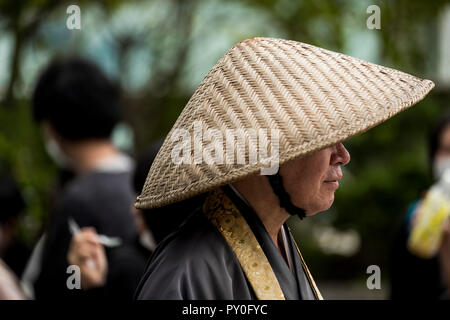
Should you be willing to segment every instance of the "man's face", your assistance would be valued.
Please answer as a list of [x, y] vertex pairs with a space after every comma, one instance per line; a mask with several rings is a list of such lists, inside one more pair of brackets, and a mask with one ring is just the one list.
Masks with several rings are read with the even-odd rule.
[[335, 145], [315, 152], [309, 155], [292, 160], [286, 163], [281, 167], [280, 172], [283, 179], [283, 184], [290, 196], [292, 203], [306, 211], [307, 216], [313, 215], [318, 212], [326, 210], [330, 208], [334, 200], [334, 193], [339, 185], [338, 181], [342, 178], [341, 166], [346, 165], [350, 160], [350, 155], [341, 142]]

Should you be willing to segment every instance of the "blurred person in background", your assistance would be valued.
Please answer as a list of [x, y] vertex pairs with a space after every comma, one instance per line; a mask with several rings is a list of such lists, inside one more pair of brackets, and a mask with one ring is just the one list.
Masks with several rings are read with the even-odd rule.
[[25, 207], [25, 204], [17, 184], [13, 178], [6, 174], [0, 174], [0, 203], [1, 207], [0, 214], [0, 256], [12, 271], [19, 277], [21, 276], [31, 252], [30, 248], [22, 241], [18, 237], [18, 229], [19, 219]]
[[94, 64], [82, 58], [71, 57], [53, 60], [39, 77], [33, 96], [33, 115], [35, 120], [42, 124], [46, 148], [50, 156], [60, 167], [72, 172], [74, 176], [64, 187], [58, 196], [42, 245], [42, 251], [39, 255], [38, 274], [34, 284], [34, 295], [36, 299], [75, 297], [91, 297], [104, 296], [95, 290], [83, 290], [69, 289], [66, 282], [69, 276], [67, 258], [69, 246], [72, 236], [68, 223], [72, 220], [81, 227], [91, 227], [101, 234], [112, 237], [118, 237], [122, 243], [134, 242], [137, 232], [129, 207], [133, 200], [134, 194], [131, 185], [131, 178], [134, 160], [114, 147], [110, 137], [113, 129], [122, 116], [119, 100], [119, 88]]
[[[144, 232], [141, 237], [143, 242], [148, 242], [148, 238], [153, 238], [156, 245], [178, 228], [183, 221], [187, 218], [187, 213], [192, 212], [199, 206], [200, 206], [205, 195], [201, 195], [191, 199], [170, 205], [152, 209], [138, 209], [133, 206], [132, 210], [137, 222], [138, 226], [144, 226], [140, 229]], [[139, 158], [133, 180], [134, 187], [136, 194], [140, 194], [144, 186], [147, 175], [156, 156], [164, 141], [161, 140], [154, 144]]]
[[18, 187], [15, 181], [8, 175], [4, 174], [0, 174], [0, 266], [0, 300], [9, 299], [24, 299], [25, 297], [20, 288], [18, 279], [24, 267], [27, 257], [28, 259], [29, 250], [17, 240], [17, 235], [18, 219], [24, 208], [25, 204]]
[[[137, 209], [132, 204], [131, 209], [134, 216], [138, 234], [134, 241], [122, 246], [110, 250], [109, 259], [106, 260], [105, 248], [98, 242], [98, 234], [95, 229], [88, 227], [82, 229], [72, 237], [71, 243], [67, 259], [69, 263], [80, 267], [81, 272], [81, 286], [85, 289], [103, 290], [105, 297], [112, 298], [126, 297], [131, 299], [136, 289], [138, 284], [144, 273], [146, 264], [158, 243], [177, 229], [186, 217], [186, 211], [191, 211], [202, 203], [199, 197], [195, 197], [187, 201], [155, 209]], [[138, 160], [133, 178], [133, 186], [137, 195], [142, 189], [148, 172], [162, 144], [162, 140], [151, 146]], [[113, 285], [108, 288], [107, 281], [108, 277]]]
[[[415, 201], [410, 205], [402, 222], [395, 235], [393, 246], [391, 252], [391, 299], [429, 299], [433, 300], [449, 298], [448, 291], [450, 288], [450, 251], [447, 249], [450, 247], [448, 233], [448, 228], [444, 225], [444, 237], [438, 255], [426, 259], [418, 256], [409, 249], [407, 244], [416, 218], [419, 212], [426, 193], [424, 193], [421, 198]], [[428, 158], [434, 182], [437, 182], [443, 175], [446, 170], [450, 168], [450, 114], [440, 118], [431, 131], [428, 138]]]
[[4, 262], [0, 258], [0, 300], [22, 300], [26, 299], [26, 298], [22, 291], [20, 287], [18, 278], [16, 276]]

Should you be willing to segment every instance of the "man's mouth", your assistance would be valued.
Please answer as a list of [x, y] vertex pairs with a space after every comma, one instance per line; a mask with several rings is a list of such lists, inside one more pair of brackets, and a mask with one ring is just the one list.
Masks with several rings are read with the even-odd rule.
[[332, 180], [330, 181], [324, 181], [325, 184], [332, 186], [336, 188], [340, 187], [339, 186], [339, 184], [338, 180]]
[[338, 188], [339, 186], [339, 180], [343, 179], [342, 178], [342, 174], [338, 174], [340, 175], [334, 176], [324, 181], [324, 183], [335, 187]]

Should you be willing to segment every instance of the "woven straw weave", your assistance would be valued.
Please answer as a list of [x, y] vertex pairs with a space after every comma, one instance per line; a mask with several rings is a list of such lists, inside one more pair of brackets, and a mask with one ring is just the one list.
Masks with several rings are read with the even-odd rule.
[[[434, 86], [433, 81], [420, 79], [396, 70], [384, 67], [310, 45], [288, 40], [268, 38], [254, 38], [236, 44], [222, 57], [204, 79], [187, 104], [169, 133], [151, 168], [141, 195], [137, 198], [136, 208], [153, 208], [183, 200], [245, 177], [260, 170], [261, 165], [248, 162], [250, 146], [246, 147], [246, 164], [208, 164], [204, 161], [196, 164], [175, 164], [171, 159], [171, 152], [179, 140], [171, 141], [170, 136], [176, 128], [188, 129], [194, 141], [191, 145], [191, 153], [193, 157], [195, 143], [201, 143], [201, 138], [193, 134], [193, 121], [201, 121], [204, 130], [212, 128], [218, 129], [225, 134], [226, 129], [279, 129], [279, 157], [280, 165], [287, 161], [348, 139], [377, 125], [424, 98]], [[247, 142], [258, 150], [258, 144], [252, 140]]]

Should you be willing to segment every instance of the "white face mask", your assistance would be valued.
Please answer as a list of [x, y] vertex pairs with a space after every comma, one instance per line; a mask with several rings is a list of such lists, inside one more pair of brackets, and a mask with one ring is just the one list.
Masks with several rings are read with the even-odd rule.
[[445, 157], [447, 158], [438, 159], [434, 161], [433, 166], [433, 174], [435, 179], [437, 180], [441, 179], [441, 178], [446, 170], [449, 169], [450, 169], [450, 157]]
[[71, 162], [70, 158], [66, 155], [60, 147], [58, 143], [52, 138], [46, 138], [45, 143], [45, 147], [47, 152], [54, 162], [60, 167], [66, 169], [70, 169], [71, 167]]
[[154, 239], [153, 236], [149, 230], [144, 230], [139, 236], [139, 238], [141, 245], [151, 251], [154, 251], [156, 244]]

